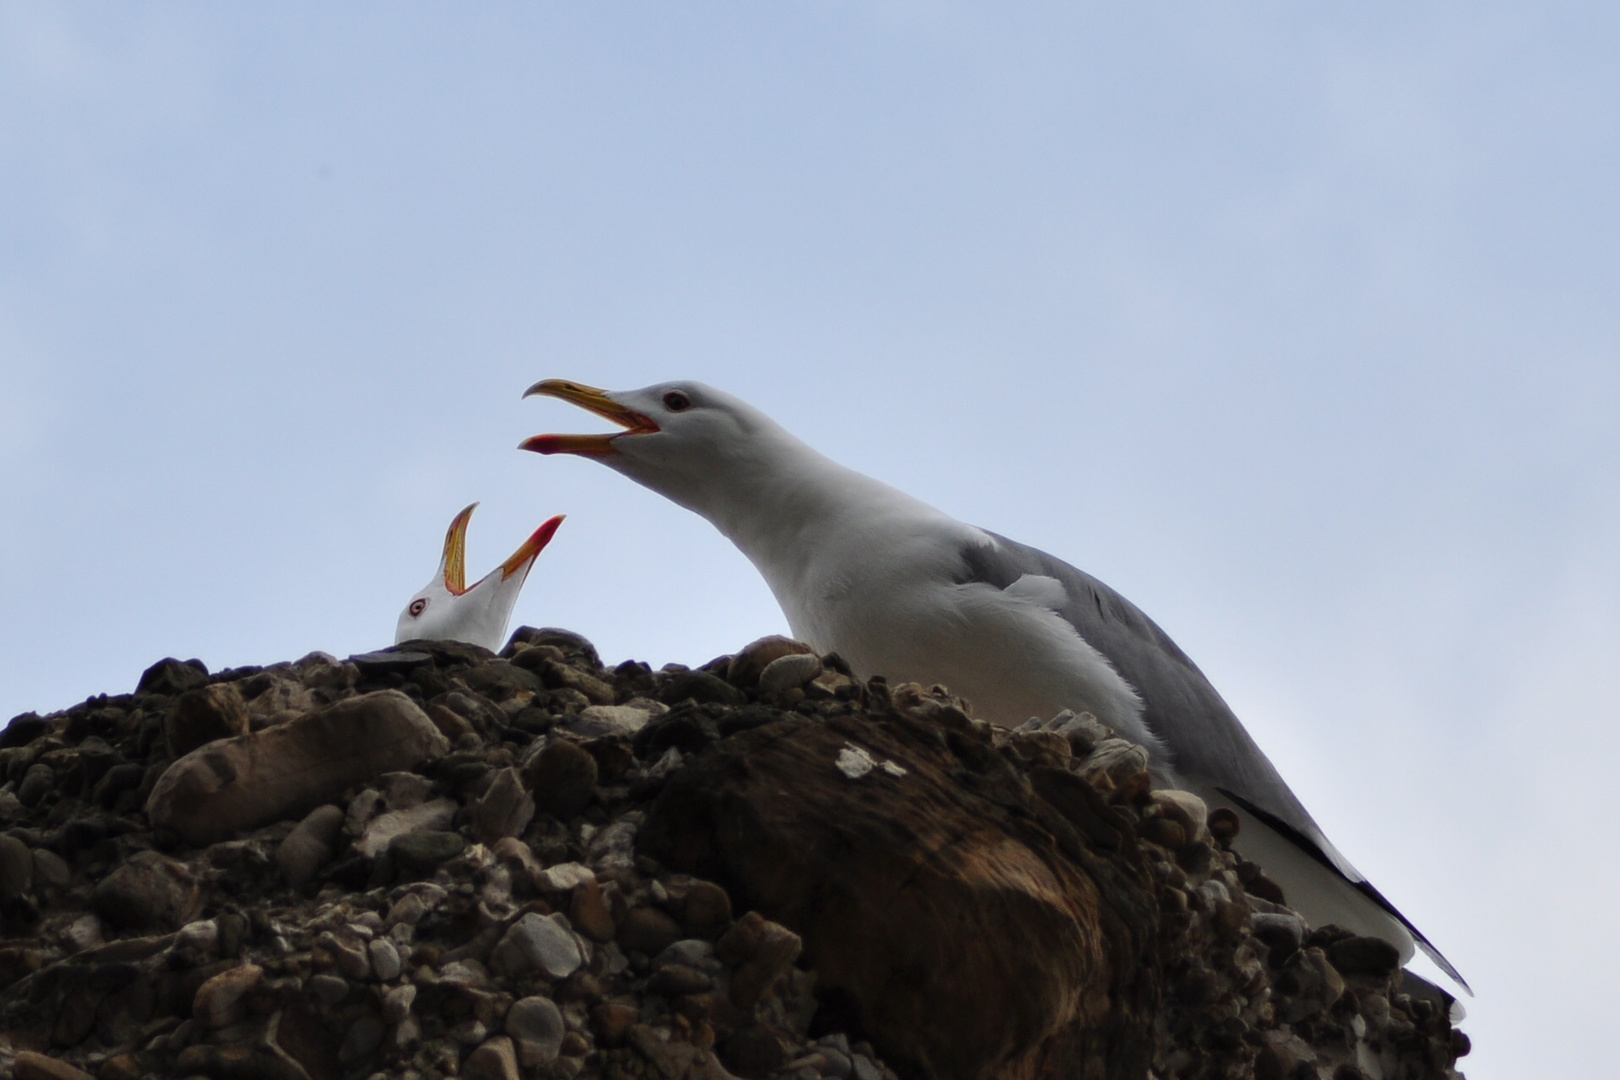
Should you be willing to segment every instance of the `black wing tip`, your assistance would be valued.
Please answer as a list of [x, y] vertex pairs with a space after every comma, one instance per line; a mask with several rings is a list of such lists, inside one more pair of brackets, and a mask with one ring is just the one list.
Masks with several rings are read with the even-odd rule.
[[[1358, 889], [1379, 907], [1400, 922], [1412, 936], [1417, 947], [1470, 997], [1474, 996], [1472, 989], [1458, 971], [1412, 922], [1372, 885], [1366, 881], [1344, 880]], [[1239, 795], [1225, 788], [1217, 788], [1218, 791], [1326, 867], [1342, 877], [1342, 873], [1315, 843], [1285, 822]]]
[[1422, 952], [1470, 997], [1474, 996], [1472, 989], [1457, 969], [1420, 930], [1368, 881], [1354, 882], [1356, 887], [1402, 924], [1414, 938], [1414, 942]]

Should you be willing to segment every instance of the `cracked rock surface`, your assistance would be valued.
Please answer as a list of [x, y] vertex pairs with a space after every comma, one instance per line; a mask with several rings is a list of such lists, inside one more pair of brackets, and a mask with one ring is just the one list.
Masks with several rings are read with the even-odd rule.
[[343, 660], [315, 653], [296, 662], [210, 673], [197, 661], [160, 660], [129, 695], [99, 696], [58, 714], [18, 717], [0, 736], [0, 1078], [379, 1080], [641, 1078], [649, 1080], [1111, 1077], [1396, 1080], [1451, 1076], [1469, 1041], [1450, 1026], [1446, 996], [1401, 974], [1389, 945], [1302, 921], [1273, 881], [1227, 848], [1234, 824], [1185, 793], [1153, 789], [1144, 752], [1082, 714], [1037, 719], [1014, 731], [991, 728], [942, 688], [855, 681], [841, 660], [771, 637], [694, 670], [628, 662], [606, 669], [589, 642], [565, 631], [521, 628], [499, 657], [472, 645], [423, 641]]

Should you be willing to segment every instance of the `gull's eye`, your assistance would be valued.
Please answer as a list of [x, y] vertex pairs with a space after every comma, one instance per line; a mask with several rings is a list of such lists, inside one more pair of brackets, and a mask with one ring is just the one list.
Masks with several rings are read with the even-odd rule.
[[669, 391], [663, 395], [662, 400], [666, 408], [673, 412], [684, 411], [692, 406], [691, 399], [684, 393], [680, 391]]
[[411, 602], [408, 608], [408, 612], [412, 617], [416, 617], [420, 616], [427, 606], [428, 602], [427, 598], [417, 598]]

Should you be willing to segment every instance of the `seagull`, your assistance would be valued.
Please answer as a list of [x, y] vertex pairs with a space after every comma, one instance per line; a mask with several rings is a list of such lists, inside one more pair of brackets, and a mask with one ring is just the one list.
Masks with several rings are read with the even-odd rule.
[[527, 451], [589, 457], [705, 518], [738, 547], [765, 578], [796, 636], [821, 652], [838, 652], [859, 675], [946, 685], [971, 702], [975, 715], [1007, 727], [1066, 709], [1088, 713], [1148, 750], [1156, 777], [1239, 814], [1240, 831], [1233, 845], [1282, 886], [1291, 906], [1315, 926], [1332, 924], [1395, 944], [1404, 965], [1419, 948], [1471, 995], [1457, 970], [1331, 843], [1206, 677], [1154, 622], [1111, 587], [1053, 556], [967, 523], [821, 455], [753, 406], [699, 382], [681, 381], [617, 393], [556, 379], [537, 382], [525, 394], [569, 401], [623, 428], [603, 435], [535, 435], [519, 445]]
[[440, 566], [431, 581], [411, 599], [397, 621], [395, 644], [413, 640], [454, 640], [476, 644], [495, 652], [502, 647], [510, 615], [532, 566], [565, 518], [561, 514], [546, 521], [499, 567], [469, 587], [465, 585], [465, 542], [467, 525], [478, 503], [467, 506], [454, 518], [446, 534]]

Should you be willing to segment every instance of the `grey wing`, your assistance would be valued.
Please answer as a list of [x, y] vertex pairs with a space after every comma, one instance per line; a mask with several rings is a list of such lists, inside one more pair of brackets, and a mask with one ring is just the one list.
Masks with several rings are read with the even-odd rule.
[[1065, 600], [1058, 612], [1086, 641], [1104, 655], [1142, 698], [1144, 722], [1169, 750], [1173, 770], [1188, 781], [1212, 786], [1299, 849], [1338, 874], [1404, 925], [1425, 953], [1466, 989], [1467, 983], [1429, 941], [1336, 850], [1203, 673], [1156, 624], [1128, 600], [1096, 578], [1048, 554], [983, 529], [999, 548], [965, 546], [962, 552], [967, 580], [1005, 589], [1026, 574], [1050, 577], [1063, 586]]
[[1169, 747], [1172, 768], [1184, 778], [1231, 789], [1302, 834], [1327, 845], [1317, 825], [1202, 672], [1157, 625], [1128, 600], [1092, 576], [1048, 554], [987, 531], [1000, 547], [963, 549], [971, 579], [1005, 589], [1023, 575], [1034, 574], [1055, 579], [1064, 587], [1065, 601], [1058, 612], [1090, 644], [1103, 654], [1143, 699], [1145, 724]]

